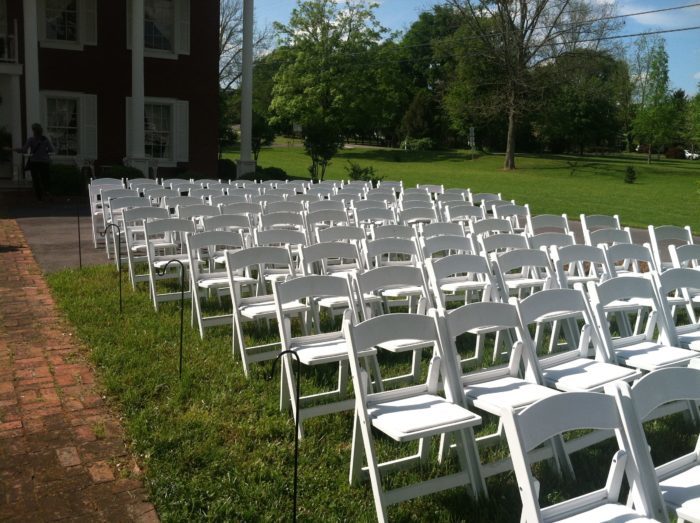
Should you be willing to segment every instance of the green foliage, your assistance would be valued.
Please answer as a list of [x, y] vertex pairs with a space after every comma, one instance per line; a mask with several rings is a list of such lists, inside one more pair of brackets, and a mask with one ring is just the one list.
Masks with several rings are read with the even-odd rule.
[[[685, 127], [686, 137], [686, 142], [693, 151], [700, 146], [700, 93], [699, 91], [688, 103], [687, 108]], [[698, 86], [700, 92], [700, 82], [699, 82]]]
[[219, 159], [217, 162], [217, 178], [224, 180], [235, 180], [237, 177], [237, 169], [236, 165], [234, 161], [230, 159]]
[[[346, 160], [372, 165], [387, 180], [403, 180], [406, 187], [428, 182], [453, 187], [469, 187], [474, 192], [501, 192], [509, 199], [529, 203], [532, 212], [538, 214], [567, 214], [574, 217], [580, 214], [619, 214], [627, 226], [645, 227], [650, 223], [664, 223], [691, 227], [700, 230], [700, 215], [697, 211], [697, 201], [687, 196], [696, 194], [696, 180], [700, 178], [700, 161], [662, 159], [648, 165], [644, 156], [636, 153], [600, 156], [538, 155], [522, 155], [516, 172], [505, 172], [501, 170], [503, 154], [486, 154], [475, 162], [469, 162], [467, 150], [412, 151], [355, 147], [341, 150], [326, 172], [326, 179], [340, 180], [346, 177]], [[277, 147], [263, 149], [258, 163], [263, 166], [282, 166], [292, 178], [308, 178], [308, 157], [300, 147]], [[632, 164], [643, 183], [635, 184], [635, 197], [630, 199], [623, 182], [625, 168]], [[572, 176], [569, 161], [577, 161], [576, 175]]]
[[624, 179], [625, 183], [632, 184], [636, 182], [637, 176], [635, 168], [632, 166], [627, 166], [625, 170], [625, 175]]
[[310, 171], [313, 179], [322, 179], [328, 163], [343, 142], [342, 137], [350, 129], [362, 129], [364, 120], [372, 113], [370, 96], [376, 96], [376, 72], [372, 52], [377, 49], [386, 30], [380, 26], [374, 15], [375, 5], [364, 1], [337, 3], [331, 0], [299, 0], [287, 25], [276, 23], [275, 27], [280, 37], [281, 51], [284, 61], [276, 75], [270, 105], [272, 125], [280, 128], [298, 124], [302, 126], [305, 142], [305, 148], [312, 160]]
[[435, 144], [431, 138], [426, 137], [424, 138], [408, 138], [404, 140], [401, 144], [401, 148], [407, 151], [423, 151], [432, 150], [435, 148]]
[[343, 139], [338, 128], [329, 122], [318, 121], [316, 122], [308, 122], [303, 131], [304, 137], [304, 149], [311, 159], [312, 163], [308, 170], [313, 181], [324, 180], [326, 171], [330, 161], [343, 146]]
[[359, 163], [349, 160], [348, 159], [348, 164], [345, 168], [348, 178], [352, 180], [356, 180], [372, 182], [372, 185], [376, 187], [378, 182], [385, 178], [382, 176], [378, 176], [373, 166], [362, 167]]
[[648, 162], [651, 162], [652, 151], [658, 148], [672, 138], [679, 124], [677, 111], [672, 101], [669, 91], [668, 57], [663, 39], [658, 39], [650, 46], [647, 54], [644, 58], [648, 64], [643, 92], [636, 115], [633, 121], [633, 130], [635, 135], [640, 142], [649, 145]]

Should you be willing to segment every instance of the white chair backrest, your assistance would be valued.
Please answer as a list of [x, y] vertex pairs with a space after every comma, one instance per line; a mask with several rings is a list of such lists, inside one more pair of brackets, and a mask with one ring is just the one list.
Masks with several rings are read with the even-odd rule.
[[567, 215], [565, 214], [560, 215], [546, 214], [541, 215], [530, 216], [527, 221], [528, 224], [527, 231], [529, 235], [534, 235], [543, 232], [558, 232], [567, 234], [571, 232]]
[[593, 246], [621, 244], [625, 243], [629, 244], [633, 242], [629, 228], [621, 229], [604, 228], [592, 231], [588, 233], [588, 241], [585, 243]]
[[644, 262], [648, 271], [658, 272], [658, 268], [651, 252], [647, 245], [625, 244], [616, 244], [605, 248], [605, 254], [609, 270], [612, 276], [616, 276], [621, 271], [632, 273], [641, 274], [643, 267], [639, 264]]
[[545, 248], [549, 249], [552, 247], [563, 247], [573, 245], [576, 243], [573, 233], [545, 232], [537, 234], [527, 237], [530, 248], [537, 249]]
[[438, 253], [444, 253], [443, 256], [455, 254], [470, 254], [474, 253], [474, 247], [470, 238], [460, 235], [441, 235], [427, 238], [423, 237], [419, 238], [420, 251], [424, 260], [434, 257]]
[[387, 238], [395, 238], [412, 239], [415, 237], [416, 231], [412, 227], [405, 225], [383, 225], [374, 227], [371, 228], [371, 239], [376, 240]]
[[364, 228], [360, 227], [340, 225], [342, 226], [335, 226], [317, 230], [317, 239], [319, 242], [338, 241], [358, 241], [356, 242], [366, 239], [366, 233]]
[[689, 226], [682, 227], [674, 226], [663, 226], [655, 227], [650, 225], [648, 229], [652, 251], [659, 269], [665, 268], [671, 265], [666, 254], [670, 245], [682, 246], [683, 245], [692, 245], [694, 242], [691, 230]]

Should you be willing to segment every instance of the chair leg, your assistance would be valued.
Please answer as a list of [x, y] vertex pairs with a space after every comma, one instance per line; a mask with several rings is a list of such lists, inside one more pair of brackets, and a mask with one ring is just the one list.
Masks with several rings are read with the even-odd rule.
[[464, 430], [455, 432], [455, 438], [457, 441], [457, 449], [458, 457], [462, 470], [468, 475], [470, 486], [472, 496], [476, 499], [482, 498], [488, 499], [488, 493], [485, 481], [481, 472], [480, 459], [473, 430], [469, 428]]
[[411, 371], [413, 381], [417, 383], [420, 379], [421, 367], [421, 363], [422, 349], [417, 349], [412, 352], [412, 373]]
[[355, 485], [360, 482], [364, 455], [361, 430], [360, 426], [361, 422], [356, 410], [354, 416], [352, 442], [349, 481], [350, 485]]

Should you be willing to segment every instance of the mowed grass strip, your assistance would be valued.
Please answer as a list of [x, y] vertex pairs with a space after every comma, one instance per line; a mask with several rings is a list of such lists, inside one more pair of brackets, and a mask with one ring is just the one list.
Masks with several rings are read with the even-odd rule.
[[[101, 266], [52, 274], [48, 279], [60, 308], [71, 321], [97, 369], [100, 383], [121, 415], [133, 449], [144, 466], [147, 487], [163, 521], [288, 521], [290, 515], [293, 462], [293, 420], [278, 408], [279, 378], [268, 379], [271, 363], [255, 364], [250, 379], [244, 378], [240, 363], [231, 358], [231, 327], [210, 328], [204, 341], [189, 325], [189, 303], [186, 310], [184, 370], [181, 382], [177, 372], [179, 319], [178, 303], [165, 304], [155, 313], [144, 286], [137, 291], [124, 290], [124, 314], [119, 316], [115, 267]], [[351, 487], [348, 483], [352, 421], [351, 412], [305, 421], [306, 435], [300, 446], [299, 510], [302, 521], [373, 521], [375, 512], [369, 483]], [[520, 501], [512, 473], [488, 479], [490, 498], [475, 504], [461, 488], [407, 502], [389, 509], [392, 521], [519, 521]], [[611, 441], [574, 454], [572, 458], [579, 475], [575, 482], [564, 482], [549, 469], [547, 463], [536, 466], [543, 485], [542, 498], [544, 505], [603, 485], [611, 456]], [[653, 424], [651, 444], [662, 451], [661, 460], [693, 448], [693, 440], [681, 435], [691, 430], [681, 417]], [[391, 475], [388, 484], [395, 487], [420, 478], [426, 479], [454, 467], [452, 461], [443, 467], [432, 461], [421, 468]], [[380, 459], [385, 460], [416, 451], [377, 436]], [[301, 388], [307, 392], [333, 381], [325, 372], [306, 375]], [[490, 460], [508, 455], [503, 445], [483, 451], [482, 456]], [[275, 335], [255, 328], [248, 330], [254, 343]], [[383, 360], [383, 369], [389, 375], [388, 365], [396, 373], [397, 361]], [[494, 431], [497, 420], [486, 417], [484, 430]], [[434, 440], [432, 457], [436, 456], [437, 444]]]
[[[468, 151], [423, 151], [412, 152], [390, 149], [353, 147], [342, 150], [330, 163], [326, 179], [347, 178], [345, 168], [349, 160], [374, 167], [378, 175], [388, 180], [403, 180], [406, 187], [421, 183], [443, 184], [447, 187], [469, 187], [475, 192], [501, 192], [506, 199], [514, 199], [519, 203], [529, 203], [533, 214], [567, 213], [570, 219], [578, 219], [579, 214], [618, 214], [625, 226], [642, 227], [649, 225], [690, 225], [696, 232], [700, 231], [699, 195], [700, 161], [660, 159], [647, 164], [645, 155], [633, 154], [609, 156], [545, 156], [519, 155], [517, 159], [518, 170], [511, 172], [502, 171], [503, 156], [499, 155], [486, 155], [470, 161]], [[301, 147], [280, 145], [262, 149], [259, 159], [260, 166], [282, 168], [291, 176], [308, 178], [309, 159]], [[637, 182], [633, 184], [624, 183], [625, 168], [633, 166], [637, 173]], [[238, 153], [230, 152], [226, 157], [237, 158]]]

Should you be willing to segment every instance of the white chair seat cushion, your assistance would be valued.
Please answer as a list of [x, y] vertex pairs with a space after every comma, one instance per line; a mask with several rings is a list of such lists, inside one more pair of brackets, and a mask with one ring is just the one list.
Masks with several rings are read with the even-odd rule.
[[[189, 260], [188, 255], [184, 254], [177, 254], [173, 255], [165, 255], [156, 257], [153, 264], [155, 268], [160, 269], [164, 268], [170, 261], [174, 260], [178, 260], [184, 264], [185, 266], [189, 266]], [[170, 266], [178, 265], [175, 263]]]
[[633, 298], [628, 300], [615, 300], [611, 302], [604, 306], [605, 312], [612, 312], [625, 311], [632, 310], [640, 308], [651, 307], [653, 306], [652, 300], [643, 298]]
[[420, 349], [432, 347], [435, 343], [428, 341], [428, 342], [420, 340], [408, 339], [394, 339], [380, 344], [379, 347], [385, 350], [395, 353], [400, 353]]
[[628, 366], [641, 369], [647, 371], [651, 371], [663, 367], [684, 364], [698, 355], [693, 351], [675, 347], [665, 346], [652, 342], [642, 342], [628, 347], [615, 348], [615, 354], [619, 358]]
[[331, 297], [323, 298], [318, 300], [318, 304], [322, 307], [330, 308], [343, 307], [349, 307], [349, 298], [341, 296], [333, 296]]
[[517, 278], [506, 278], [505, 281], [506, 284], [509, 289], [516, 289], [527, 288], [542, 287], [546, 281], [544, 279], [532, 278], [523, 278], [519, 277]]
[[502, 413], [505, 409], [525, 407], [541, 399], [559, 394], [558, 391], [514, 377], [505, 377], [485, 382], [465, 385], [464, 390], [467, 399], [480, 409], [496, 414]]
[[687, 512], [694, 515], [694, 520], [700, 519], [700, 464], [660, 482], [660, 486], [665, 502], [674, 507], [684, 507]]
[[[601, 388], [605, 384], [621, 380], [628, 380], [638, 375], [636, 370], [612, 364], [584, 358], [578, 358], [571, 361], [543, 369], [542, 373], [546, 383], [560, 390], [569, 392], [578, 391], [590, 391]], [[541, 366], [546, 368], [546, 359], [540, 361]]]
[[404, 287], [385, 289], [381, 292], [385, 296], [394, 298], [398, 297], [413, 296], [417, 296], [422, 295], [423, 291], [422, 287], [418, 286], [408, 286]]
[[[300, 338], [297, 338], [290, 343], [289, 349], [297, 353], [302, 364], [307, 365], [316, 365], [337, 362], [347, 359], [348, 350], [347, 343], [342, 333], [327, 335], [324, 334]], [[356, 355], [360, 358], [376, 354], [376, 350], [374, 349], [368, 351], [360, 352]]]
[[623, 505], [612, 503], [608, 503], [564, 519], [558, 519], [557, 523], [582, 523], [603, 522], [626, 523], [637, 523], [652, 522], [657, 521], [642, 516]]
[[440, 287], [443, 292], [448, 293], [456, 293], [468, 290], [481, 290], [485, 288], [486, 283], [480, 281], [476, 281], [467, 277], [462, 277], [461, 279], [457, 278], [447, 278], [442, 280], [443, 282]]
[[481, 422], [480, 416], [448, 401], [442, 397], [430, 394], [423, 394], [391, 401], [368, 404], [368, 413], [373, 426], [396, 441], [404, 441], [418, 438], [428, 434], [441, 432], [445, 428], [457, 430], [473, 426]]
[[[229, 285], [229, 279], [227, 273], [223, 272], [212, 273], [200, 274], [200, 277], [197, 281], [197, 286], [203, 288], [214, 288], [225, 287]], [[245, 285], [252, 285], [257, 283], [256, 279], [248, 277], [234, 275], [233, 282]]]
[[[257, 319], [271, 317], [275, 317], [276, 311], [274, 300], [271, 297], [269, 301], [264, 301], [248, 304], [244, 304], [239, 307], [240, 314], [245, 317], [251, 319]], [[298, 301], [284, 303], [282, 306], [283, 311], [289, 313], [302, 312], [308, 309], [306, 305]]]
[[700, 351], [700, 331], [696, 331], [692, 332], [688, 332], [683, 334], [678, 334], [678, 341], [680, 347], [690, 349], [696, 351]]

